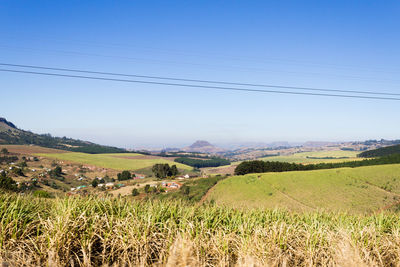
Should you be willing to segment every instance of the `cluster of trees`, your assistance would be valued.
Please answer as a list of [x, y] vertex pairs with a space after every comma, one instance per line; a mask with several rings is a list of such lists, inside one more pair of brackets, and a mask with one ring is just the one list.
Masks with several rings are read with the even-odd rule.
[[152, 166], [152, 171], [155, 176], [156, 177], [160, 179], [168, 177], [172, 177], [178, 175], [179, 173], [178, 169], [176, 166], [176, 165], [169, 166], [169, 164], [156, 164]]
[[400, 154], [393, 154], [395, 155], [386, 156], [378, 158], [371, 159], [367, 159], [360, 161], [354, 161], [334, 163], [328, 163], [310, 164], [306, 165], [293, 163], [283, 162], [273, 162], [256, 160], [254, 161], [246, 161], [241, 163], [236, 167], [235, 172], [236, 175], [242, 175], [250, 173], [278, 172], [291, 171], [299, 171], [310, 170], [327, 169], [347, 167], [356, 167], [376, 165], [393, 164], [400, 163]]
[[0, 173], [0, 189], [11, 191], [17, 191], [17, 185], [15, 181], [10, 177], [9, 177], [5, 171], [4, 171]]
[[184, 157], [180, 157], [173, 160], [176, 162], [191, 166], [196, 168], [211, 167], [217, 167], [221, 166], [230, 165], [230, 161], [226, 159], [214, 157], [214, 158], [204, 160], [200, 159], [196, 159]]
[[392, 146], [384, 147], [372, 150], [364, 151], [357, 156], [366, 158], [375, 157], [379, 157], [386, 156], [394, 154], [400, 154], [400, 145], [396, 145]]
[[135, 177], [135, 174], [131, 174], [129, 171], [126, 170], [122, 171], [123, 172], [117, 174], [117, 179], [120, 181], [129, 180]]
[[1, 156], [0, 157], [0, 164], [4, 163], [6, 164], [10, 164], [8, 163], [14, 162], [18, 160], [18, 157], [16, 156], [8, 156], [9, 152], [6, 148], [2, 148], [0, 152], [3, 155]]
[[0, 164], [4, 163], [6, 164], [10, 164], [8, 163], [14, 162], [18, 160], [18, 157], [16, 156], [0, 156]]
[[148, 184], [144, 187], [144, 191], [147, 195], [148, 194], [152, 193], [157, 194], [165, 192], [165, 189], [162, 187], [158, 186], [154, 186], [152, 187]]

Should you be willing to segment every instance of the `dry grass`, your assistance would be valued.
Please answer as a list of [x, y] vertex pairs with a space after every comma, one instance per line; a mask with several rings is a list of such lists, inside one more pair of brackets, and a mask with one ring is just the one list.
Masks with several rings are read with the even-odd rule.
[[390, 213], [369, 216], [319, 212], [299, 214], [280, 210], [260, 210], [242, 211], [210, 205], [204, 206], [192, 206], [179, 202], [138, 202], [127, 199], [97, 198], [71, 198], [46, 200], [3, 194], [0, 197], [0, 262], [10, 266], [202, 266], [398, 266], [400, 261], [400, 222], [398, 214]]

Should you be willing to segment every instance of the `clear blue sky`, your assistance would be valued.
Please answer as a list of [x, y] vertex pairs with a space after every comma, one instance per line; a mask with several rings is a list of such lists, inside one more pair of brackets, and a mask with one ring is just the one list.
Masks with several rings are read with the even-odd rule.
[[[272, 84], [400, 93], [400, 34], [400, 1], [157, 1], [0, 1], [0, 61], [4, 62], [138, 74]], [[337, 140], [392, 139], [399, 138], [400, 101], [385, 101], [219, 91], [108, 82], [4, 73], [0, 73], [0, 114], [21, 128], [36, 132], [78, 138], [127, 148], [146, 146], [151, 147], [187, 145], [198, 139], [204, 139], [217, 144], [244, 141], [278, 141]]]

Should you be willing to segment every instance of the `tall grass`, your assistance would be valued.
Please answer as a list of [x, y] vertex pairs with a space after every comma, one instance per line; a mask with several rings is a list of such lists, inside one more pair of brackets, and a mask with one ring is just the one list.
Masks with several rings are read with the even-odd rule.
[[153, 201], [141, 202], [128, 199], [98, 198], [70, 198], [45, 200], [32, 197], [2, 194], [0, 198], [0, 262], [5, 262], [12, 266], [144, 266], [152, 265], [163, 266], [309, 266], [400, 265], [400, 220], [397, 214], [391, 213], [368, 216], [318, 212], [300, 214], [281, 210], [256, 210], [244, 211], [210, 205], [196, 206], [177, 201]]

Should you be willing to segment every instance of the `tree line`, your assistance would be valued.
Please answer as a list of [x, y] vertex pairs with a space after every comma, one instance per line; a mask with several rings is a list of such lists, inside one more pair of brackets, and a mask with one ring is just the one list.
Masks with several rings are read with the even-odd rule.
[[392, 146], [384, 147], [372, 150], [365, 151], [359, 154], [358, 156], [363, 158], [378, 157], [385, 156], [395, 154], [400, 154], [400, 145], [396, 145]]
[[196, 159], [184, 157], [180, 157], [173, 160], [176, 162], [191, 166], [196, 168], [213, 167], [217, 167], [221, 166], [230, 165], [230, 161], [226, 159], [221, 158], [217, 158], [217, 157], [205, 160], [200, 159]]
[[355, 161], [332, 163], [328, 163], [310, 164], [306, 165], [293, 163], [283, 162], [274, 162], [257, 160], [253, 161], [246, 161], [241, 163], [236, 167], [235, 171], [235, 175], [244, 175], [250, 173], [280, 172], [291, 171], [301, 171], [312, 170], [327, 169], [347, 167], [356, 167], [378, 165], [391, 164], [395, 164], [400, 163], [400, 154], [395, 154], [391, 155], [378, 158], [361, 160], [362, 161]]

